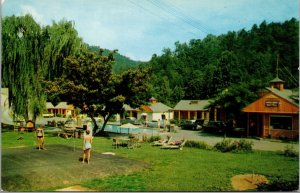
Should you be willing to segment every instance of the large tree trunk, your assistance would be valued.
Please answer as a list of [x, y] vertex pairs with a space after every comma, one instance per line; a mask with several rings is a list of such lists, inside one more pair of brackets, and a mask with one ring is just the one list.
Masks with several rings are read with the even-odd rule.
[[93, 133], [94, 137], [98, 132], [100, 136], [108, 136], [107, 132], [104, 131], [105, 128], [109, 119], [110, 119], [112, 115], [110, 113], [108, 116], [104, 117], [104, 122], [100, 131], [98, 129], [98, 125], [96, 129], [94, 126], [94, 135]]
[[97, 131], [98, 127], [97, 123], [93, 115], [91, 114], [89, 114], [89, 115], [91, 119], [94, 124], [93, 131], [93, 135], [95, 135]]

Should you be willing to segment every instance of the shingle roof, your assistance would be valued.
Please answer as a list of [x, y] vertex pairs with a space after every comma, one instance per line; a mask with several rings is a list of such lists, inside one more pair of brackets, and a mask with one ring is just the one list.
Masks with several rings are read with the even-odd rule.
[[278, 77], [276, 77], [276, 78], [270, 81], [270, 83], [274, 83], [279, 82], [283, 83], [286, 82], [282, 80]]
[[176, 106], [175, 106], [173, 110], [186, 110], [186, 111], [190, 110], [195, 111], [199, 111], [208, 110], [207, 107], [210, 103], [209, 104], [209, 100], [182, 100], [178, 102]]
[[49, 109], [53, 109], [54, 107], [52, 103], [50, 102], [46, 102], [46, 108]]
[[141, 105], [140, 109], [134, 109], [128, 105], [127, 104], [123, 104], [125, 105], [123, 106], [126, 112], [127, 111], [139, 111], [141, 110], [145, 112], [151, 112], [155, 113], [166, 112], [170, 110], [172, 110], [172, 108], [160, 102], [158, 102], [154, 104], [145, 105]]
[[67, 106], [67, 102], [61, 102], [54, 107], [54, 108], [59, 109], [67, 109], [68, 105]]
[[166, 112], [172, 109], [172, 108], [160, 102], [157, 102], [157, 103], [149, 105], [149, 109], [150, 107], [151, 109], [154, 113], [159, 112]]
[[150, 107], [146, 105], [142, 105], [141, 108], [142, 111], [145, 112], [153, 112], [151, 108]]
[[284, 99], [288, 101], [297, 106], [299, 106], [299, 104], [295, 102], [296, 101], [292, 99], [294, 98], [291, 98], [293, 93], [292, 90], [286, 89], [285, 89], [282, 91], [281, 91], [276, 88], [274, 88], [266, 87], [267, 90]]

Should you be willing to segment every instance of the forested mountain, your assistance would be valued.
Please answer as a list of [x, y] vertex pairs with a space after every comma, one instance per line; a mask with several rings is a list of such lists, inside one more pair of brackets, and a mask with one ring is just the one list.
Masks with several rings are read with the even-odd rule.
[[[241, 95], [245, 94], [247, 96], [241, 99], [236, 98], [235, 100], [247, 100], [243, 103], [249, 103], [255, 96], [248, 97], [259, 89], [269, 85], [269, 81], [273, 79], [277, 76], [277, 61], [278, 63], [278, 77], [287, 82], [285, 88], [299, 88], [299, 83], [298, 69], [299, 63], [299, 21], [294, 18], [282, 23], [270, 23], [262, 22], [258, 27], [255, 23], [250, 31], [243, 29], [237, 32], [233, 31], [223, 35], [216, 36], [212, 35], [208, 35], [203, 39], [193, 39], [186, 43], [175, 42], [175, 50], [168, 49], [164, 49], [162, 56], [153, 55], [151, 60], [146, 64], [152, 68], [152, 74], [151, 89], [152, 95], [162, 102], [174, 106], [180, 99], [209, 99], [218, 97], [226, 89]], [[233, 103], [237, 101], [230, 101]]]
[[[131, 60], [131, 59], [116, 52], [114, 55], [115, 63], [113, 66], [113, 71], [116, 73], [120, 73], [128, 69], [137, 67], [138, 65], [142, 63], [143, 62], [137, 61]], [[100, 49], [103, 53], [103, 55], [109, 55], [109, 54], [111, 51], [107, 49], [103, 49], [98, 46], [89, 46], [89, 48], [90, 50], [98, 53]]]

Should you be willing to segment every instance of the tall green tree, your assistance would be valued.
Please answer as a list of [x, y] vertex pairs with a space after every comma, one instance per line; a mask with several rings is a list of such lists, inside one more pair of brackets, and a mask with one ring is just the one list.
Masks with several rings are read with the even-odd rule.
[[70, 21], [62, 20], [57, 23], [55, 22], [50, 26], [46, 26], [44, 29], [43, 37], [45, 45], [43, 56], [43, 62], [47, 67], [47, 73], [45, 78], [48, 80], [55, 80], [53, 79], [62, 75], [63, 62], [66, 57], [74, 55], [78, 53], [82, 47], [87, 47], [87, 45], [83, 43], [82, 39], [78, 35], [77, 31], [74, 27], [74, 22]]
[[35, 120], [37, 116], [41, 114], [45, 107], [46, 98], [43, 92], [41, 83], [43, 79], [46, 67], [43, 63], [43, 54], [44, 47], [41, 27], [40, 27], [29, 14], [24, 16], [16, 17], [17, 16], [6, 17], [3, 19], [2, 30], [2, 46], [3, 50], [2, 71], [2, 87], [7, 87], [9, 90], [9, 103], [15, 116], [22, 116], [26, 121], [31, 118]]
[[[45, 85], [48, 85], [47, 94], [53, 97], [52, 100], [58, 98], [72, 104], [76, 107], [80, 108], [82, 113], [86, 113], [92, 120], [94, 124], [94, 134], [100, 133], [105, 134], [104, 129], [108, 121], [114, 114], [124, 112], [123, 105], [128, 104], [134, 107], [143, 103], [145, 98], [145, 94], [147, 90], [146, 84], [147, 82], [148, 74], [145, 70], [138, 68], [134, 70], [130, 70], [125, 72], [121, 75], [112, 74], [112, 66], [114, 62], [113, 52], [108, 55], [110, 56], [103, 56], [101, 52], [97, 53], [83, 49], [80, 53], [75, 56], [69, 56], [64, 61], [62, 76], [52, 81], [47, 81]], [[102, 115], [104, 119], [104, 123], [101, 129], [99, 131], [95, 116]]]
[[238, 83], [240, 84], [235, 83], [224, 89], [220, 92], [217, 95], [217, 96], [212, 99], [210, 106], [216, 107], [220, 107], [227, 112], [227, 119], [233, 119], [239, 122], [239, 118], [242, 113], [242, 108], [243, 108], [249, 104], [257, 99], [258, 99], [257, 90], [263, 88], [263, 86], [260, 81], [254, 80], [252, 80], [249, 84], [243, 83]]

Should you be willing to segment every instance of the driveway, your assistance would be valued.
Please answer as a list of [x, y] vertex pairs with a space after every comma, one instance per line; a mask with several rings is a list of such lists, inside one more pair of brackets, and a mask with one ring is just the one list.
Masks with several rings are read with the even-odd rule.
[[[173, 132], [163, 132], [159, 134], [163, 137], [165, 137], [168, 135], [172, 136], [175, 140], [187, 139], [190, 140], [203, 141], [210, 145], [214, 146], [217, 142], [221, 142], [224, 138], [224, 136], [216, 136], [205, 133], [201, 131], [183, 130], [179, 128], [177, 128], [175, 133]], [[299, 152], [299, 143], [293, 142], [287, 143], [279, 141], [267, 139], [252, 139], [248, 138], [250, 139], [245, 139], [253, 142], [253, 149], [259, 150], [272, 151], [283, 151], [286, 147], [287, 145], [291, 145], [293, 146], [295, 150]], [[237, 140], [238, 140], [242, 138], [227, 137], [228, 139]]]

